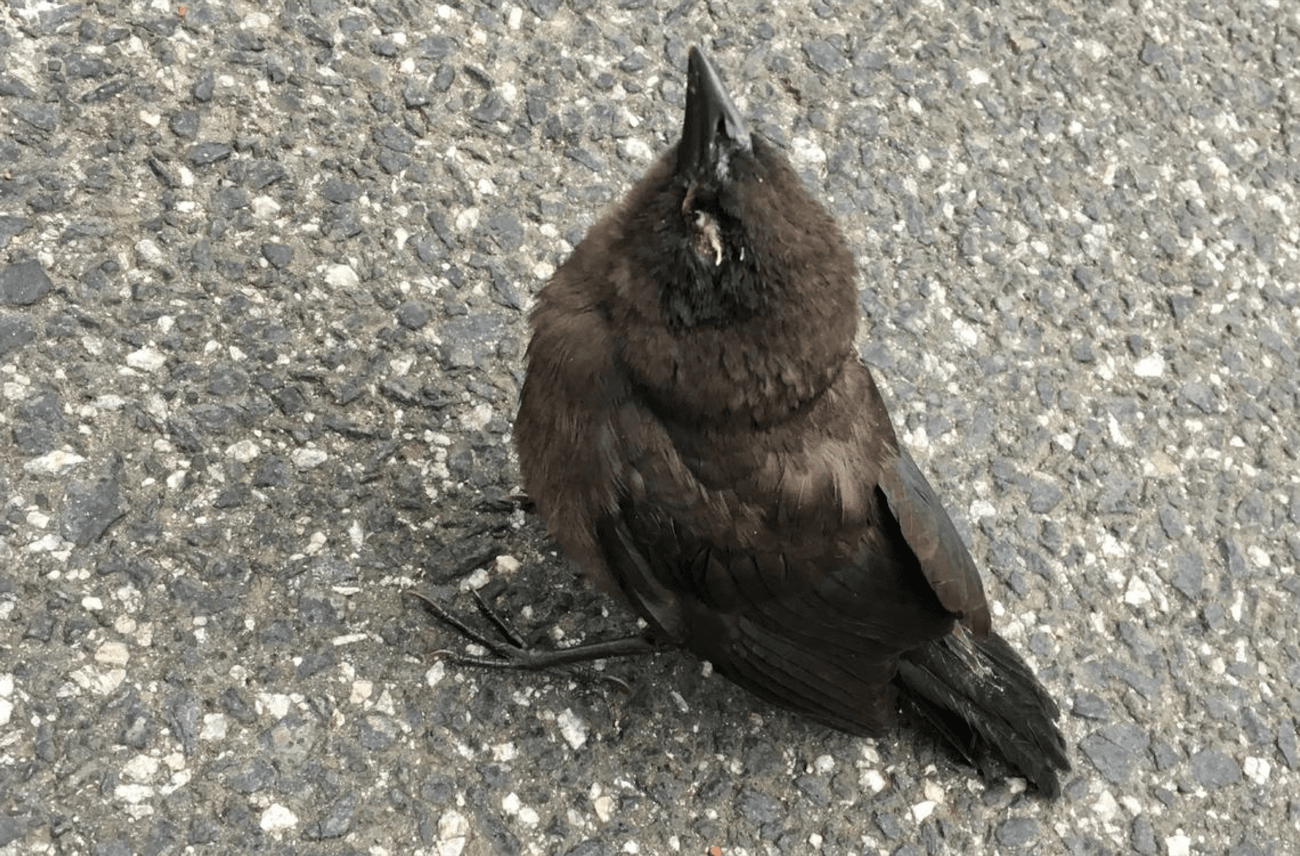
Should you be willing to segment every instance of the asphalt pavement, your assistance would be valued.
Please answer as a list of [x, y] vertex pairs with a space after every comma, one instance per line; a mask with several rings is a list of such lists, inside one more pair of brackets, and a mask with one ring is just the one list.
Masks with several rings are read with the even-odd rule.
[[[1296, 686], [1300, 683], [1300, 365], [1300, 13], [1292, 2], [982, 3], [574, 2], [289, 4], [7, 1], [0, 13], [0, 854], [706, 854], [1230, 854], [1300, 853]], [[764, 705], [682, 652], [530, 676], [452, 667], [431, 654], [463, 644], [402, 592], [415, 585], [476, 619], [468, 590], [480, 588], [526, 633], [554, 644], [626, 633], [632, 616], [584, 582], [508, 497], [519, 486], [511, 439], [532, 297], [600, 215], [678, 135], [689, 45], [708, 50], [752, 128], [782, 146], [845, 229], [861, 269], [861, 351], [879, 377], [905, 443], [940, 493], [983, 571], [997, 625], [1058, 697], [1074, 764], [1059, 801], [1039, 800], [1017, 780], [984, 779], [922, 729], [873, 740], [848, 737]]]

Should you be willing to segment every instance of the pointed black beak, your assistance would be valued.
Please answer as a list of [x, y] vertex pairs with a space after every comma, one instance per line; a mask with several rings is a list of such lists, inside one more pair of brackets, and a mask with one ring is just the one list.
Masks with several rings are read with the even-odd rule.
[[730, 160], [733, 154], [751, 149], [750, 136], [740, 115], [724, 87], [714, 66], [697, 47], [691, 47], [689, 55], [685, 119], [677, 156], [676, 175], [697, 178], [709, 177], [725, 181], [730, 175]]

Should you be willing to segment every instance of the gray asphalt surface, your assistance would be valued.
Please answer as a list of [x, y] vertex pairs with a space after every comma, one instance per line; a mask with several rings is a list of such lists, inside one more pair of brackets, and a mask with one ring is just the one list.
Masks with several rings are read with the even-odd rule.
[[[1296, 733], [1300, 492], [1297, 337], [1300, 326], [1300, 16], [1291, 2], [895, 4], [720, 2], [334, 3], [49, 3], [0, 3], [0, 828], [0, 853], [673, 854], [1071, 853], [1247, 854], [1300, 852]], [[877, 369], [904, 440], [943, 497], [984, 571], [997, 622], [1060, 700], [1075, 765], [1058, 803], [1043, 803], [1015, 781], [989, 783], [915, 729], [876, 741], [849, 738], [762, 705], [680, 653], [604, 666], [628, 691], [589, 668], [522, 676], [449, 668], [428, 653], [461, 642], [400, 593], [415, 584], [472, 613], [466, 587], [483, 585], [522, 628], [565, 640], [626, 632], [630, 618], [554, 555], [536, 521], [492, 502], [518, 486], [510, 439], [532, 294], [679, 129], [687, 47], [708, 49], [754, 129], [783, 145], [846, 229], [862, 270], [862, 353]]]

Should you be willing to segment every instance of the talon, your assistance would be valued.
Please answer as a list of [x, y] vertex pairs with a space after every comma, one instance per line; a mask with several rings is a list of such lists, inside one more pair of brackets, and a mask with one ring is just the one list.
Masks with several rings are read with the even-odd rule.
[[605, 680], [613, 684], [625, 695], [630, 695], [632, 690], [629, 684], [620, 678], [610, 675], [602, 675], [601, 677]]

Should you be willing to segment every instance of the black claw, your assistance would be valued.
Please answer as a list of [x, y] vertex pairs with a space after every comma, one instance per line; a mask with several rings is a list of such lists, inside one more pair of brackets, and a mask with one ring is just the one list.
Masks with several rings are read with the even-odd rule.
[[526, 493], [518, 492], [516, 493], [492, 495], [481, 498], [475, 505], [475, 510], [487, 512], [508, 513], [512, 512], [517, 508], [527, 512], [534, 512], [534, 503]]

